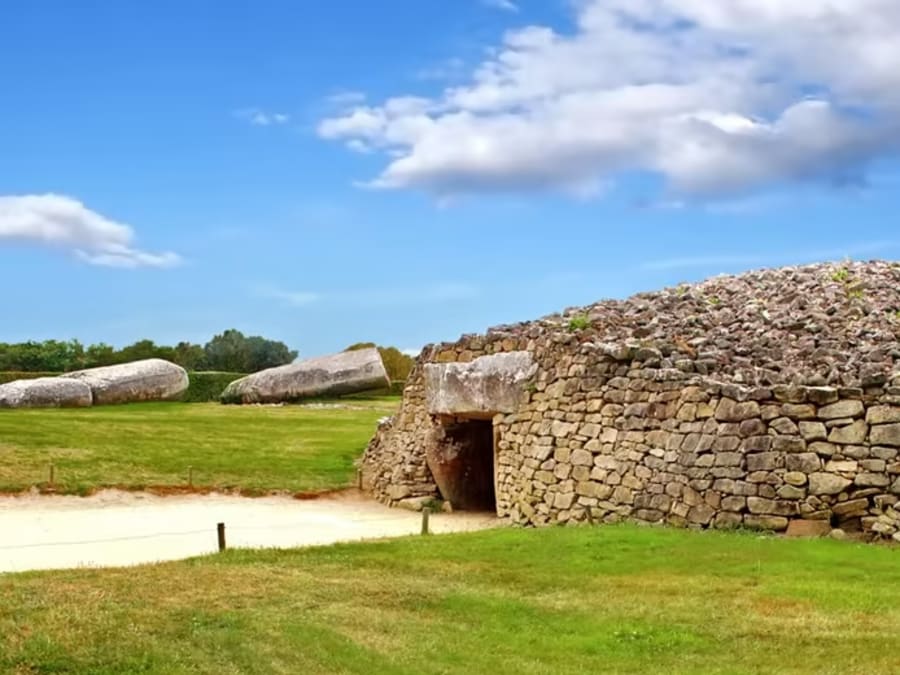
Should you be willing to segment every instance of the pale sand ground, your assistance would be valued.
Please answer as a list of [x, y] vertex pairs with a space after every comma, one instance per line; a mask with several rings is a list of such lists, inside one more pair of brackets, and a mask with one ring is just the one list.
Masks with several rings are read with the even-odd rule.
[[[35, 496], [0, 497], [0, 573], [27, 570], [120, 566], [185, 558], [217, 551], [216, 523], [225, 522], [228, 548], [283, 548], [418, 534], [421, 529], [421, 514], [387, 507], [357, 495], [345, 494], [311, 500], [297, 500], [287, 497], [248, 498], [220, 495], [159, 496], [108, 490], [87, 498], [66, 496]], [[488, 514], [431, 514], [431, 531], [437, 534], [499, 527], [503, 522]]]

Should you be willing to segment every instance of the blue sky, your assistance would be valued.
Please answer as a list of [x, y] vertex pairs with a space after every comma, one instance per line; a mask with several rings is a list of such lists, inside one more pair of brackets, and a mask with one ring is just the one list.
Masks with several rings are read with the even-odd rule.
[[165, 342], [202, 341], [228, 327], [283, 340], [310, 357], [366, 339], [411, 349], [505, 322], [531, 319], [563, 308], [726, 272], [827, 259], [900, 258], [898, 145], [900, 110], [900, 11], [892, 0], [810, 1], [801, 7], [745, 0], [717, 4], [699, 0], [400, 0], [331, 2], [174, 0], [73, 3], [56, 0], [9, 0], [0, 6], [0, 267], [5, 285], [1, 341], [71, 337], [120, 345], [146, 337]]

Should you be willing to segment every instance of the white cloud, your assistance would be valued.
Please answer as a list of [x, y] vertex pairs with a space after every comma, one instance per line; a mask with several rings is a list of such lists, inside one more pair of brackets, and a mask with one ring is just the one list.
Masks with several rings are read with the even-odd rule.
[[509, 32], [463, 86], [452, 86], [430, 99], [400, 95], [376, 105], [358, 105], [320, 123], [319, 136], [348, 143], [353, 149], [384, 152], [388, 165], [369, 185], [386, 189], [415, 188], [445, 197], [474, 192], [549, 189], [587, 195], [623, 172], [648, 172], [664, 177], [670, 193], [701, 196], [733, 194], [780, 181], [859, 182], [869, 161], [900, 149], [900, 4], [894, 0], [728, 0], [579, 0], [574, 31], [563, 34], [545, 26], [529, 26]]
[[411, 357], [416, 358], [421, 354], [422, 348], [406, 348], [399, 350], [404, 354]]
[[272, 112], [268, 112], [258, 108], [246, 108], [234, 111], [234, 114], [237, 118], [247, 122], [254, 126], [273, 126], [284, 125], [290, 121], [290, 117], [287, 113]]
[[53, 194], [40, 195], [0, 196], [0, 240], [28, 242], [70, 250], [80, 259], [92, 265], [126, 268], [149, 267], [170, 267], [178, 264], [182, 261], [176, 253], [150, 253], [133, 247], [134, 231], [130, 226], [109, 219], [87, 208], [79, 201], [70, 197]]
[[519, 8], [517, 4], [511, 0], [482, 0], [483, 4], [492, 8], [510, 12], [518, 12]]

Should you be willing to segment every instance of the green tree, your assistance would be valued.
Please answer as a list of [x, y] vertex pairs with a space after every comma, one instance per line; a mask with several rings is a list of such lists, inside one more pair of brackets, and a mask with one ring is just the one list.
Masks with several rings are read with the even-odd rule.
[[249, 373], [290, 363], [297, 358], [297, 352], [289, 349], [284, 343], [257, 336], [246, 337], [239, 330], [229, 329], [211, 339], [204, 347], [207, 368], [220, 371]]
[[291, 363], [296, 359], [298, 353], [289, 349], [283, 342], [265, 339], [259, 336], [252, 336], [247, 339], [247, 359], [244, 372], [254, 372]]
[[171, 361], [175, 358], [175, 350], [171, 347], [156, 345], [154, 341], [148, 339], [144, 339], [125, 347], [118, 352], [116, 360], [120, 363], [124, 363], [153, 358], [159, 358]]
[[90, 368], [108, 366], [118, 363], [116, 349], [110, 345], [103, 343], [89, 345], [85, 351], [85, 367]]
[[207, 367], [211, 370], [233, 372], [246, 372], [246, 366], [248, 359], [248, 349], [246, 337], [239, 331], [235, 329], [228, 329], [221, 334], [215, 335], [204, 347]]
[[192, 371], [199, 371], [207, 369], [206, 362], [206, 354], [203, 346], [183, 341], [177, 344], [174, 349], [174, 362], [186, 369]]
[[345, 351], [355, 351], [370, 348], [377, 348], [380, 354], [389, 378], [393, 381], [405, 381], [408, 377], [411, 370], [415, 363], [415, 359], [403, 353], [395, 347], [385, 347], [379, 346], [372, 342], [360, 342], [349, 346]]

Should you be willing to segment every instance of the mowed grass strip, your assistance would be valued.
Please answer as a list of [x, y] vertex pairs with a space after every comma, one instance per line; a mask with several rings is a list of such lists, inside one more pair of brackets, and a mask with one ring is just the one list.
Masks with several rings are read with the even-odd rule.
[[194, 486], [223, 489], [240, 489], [250, 492], [319, 490], [345, 486], [353, 478], [353, 461], [357, 459], [374, 433], [379, 418], [393, 413], [399, 405], [399, 398], [355, 398], [340, 403], [343, 407], [295, 406], [224, 406], [217, 404], [151, 403], [72, 410], [0, 410], [0, 492], [19, 492], [35, 486], [46, 487], [51, 462], [55, 468], [55, 489], [64, 493], [84, 493], [98, 488], [115, 486], [138, 490], [151, 486], [187, 486], [189, 467], [193, 467]]
[[279, 552], [231, 551], [215, 557], [129, 569], [11, 575], [0, 580], [0, 667], [4, 672], [151, 673], [863, 673], [900, 673], [900, 550], [832, 541], [796, 541], [750, 535], [611, 526], [528, 530], [516, 529]]

